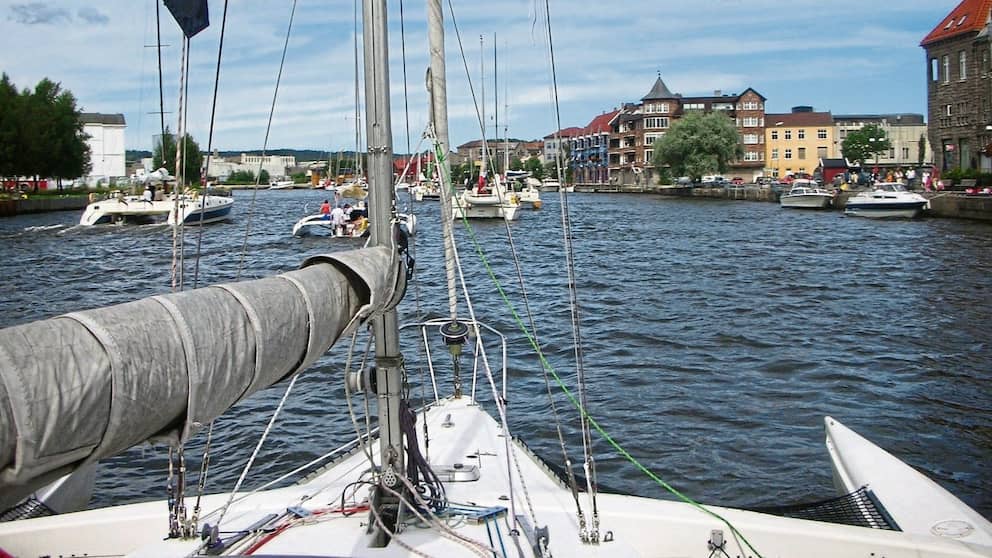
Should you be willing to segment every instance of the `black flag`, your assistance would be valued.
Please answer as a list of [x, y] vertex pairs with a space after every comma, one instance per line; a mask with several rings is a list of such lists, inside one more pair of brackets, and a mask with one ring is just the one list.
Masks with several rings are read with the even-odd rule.
[[180, 26], [187, 38], [190, 38], [209, 26], [208, 8], [208, 4], [207, 0], [164, 0], [164, 3]]

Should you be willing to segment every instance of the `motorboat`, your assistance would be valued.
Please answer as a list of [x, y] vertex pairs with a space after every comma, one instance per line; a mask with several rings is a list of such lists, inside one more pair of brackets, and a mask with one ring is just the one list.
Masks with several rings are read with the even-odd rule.
[[929, 201], [917, 193], [908, 191], [903, 184], [894, 182], [881, 182], [876, 184], [869, 190], [860, 192], [848, 199], [845, 205], [844, 211], [845, 215], [858, 216], [872, 218], [914, 218], [918, 216], [928, 207]]
[[526, 173], [527, 176], [512, 178], [510, 183], [513, 193], [517, 195], [521, 204], [528, 204], [534, 209], [538, 209], [543, 205], [540, 196], [540, 188], [541, 182], [531, 177], [529, 173]]
[[80, 225], [87, 226], [105, 224], [151, 224], [164, 222], [171, 225], [182, 223], [187, 225], [204, 224], [229, 219], [235, 200], [229, 195], [203, 194], [193, 191], [176, 195], [172, 194], [158, 199], [150, 199], [146, 196], [126, 195], [120, 192], [108, 198], [88, 203], [80, 219]]
[[815, 181], [807, 179], [795, 179], [790, 190], [780, 196], [780, 206], [784, 208], [817, 209], [825, 209], [831, 206], [834, 195], [832, 192], [819, 188], [818, 184]]

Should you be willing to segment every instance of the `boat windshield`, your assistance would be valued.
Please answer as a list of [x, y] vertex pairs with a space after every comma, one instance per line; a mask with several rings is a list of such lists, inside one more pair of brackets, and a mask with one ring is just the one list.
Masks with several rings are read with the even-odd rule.
[[907, 192], [905, 186], [900, 183], [880, 183], [876, 185], [876, 190], [881, 190], [887, 192]]

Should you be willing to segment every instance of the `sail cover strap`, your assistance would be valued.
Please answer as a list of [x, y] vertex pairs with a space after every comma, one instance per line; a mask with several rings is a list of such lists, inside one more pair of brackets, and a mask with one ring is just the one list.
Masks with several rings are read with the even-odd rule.
[[152, 297], [124, 304], [84, 311], [0, 330], [0, 509], [11, 506], [32, 490], [82, 465], [113, 455], [145, 441], [185, 439], [245, 397], [309, 366], [343, 335], [391, 302], [403, 273], [391, 251], [382, 247], [338, 253], [308, 260], [304, 268], [280, 276]]

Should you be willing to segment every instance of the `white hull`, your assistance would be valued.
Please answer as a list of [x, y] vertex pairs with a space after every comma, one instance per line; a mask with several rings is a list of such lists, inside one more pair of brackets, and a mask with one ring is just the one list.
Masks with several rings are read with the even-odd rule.
[[183, 223], [190, 224], [211, 223], [229, 218], [234, 201], [232, 197], [211, 195], [201, 196], [192, 196], [182, 195], [179, 201], [178, 213], [175, 213], [176, 203], [172, 197], [155, 201], [146, 201], [138, 196], [126, 196], [122, 198], [114, 198], [91, 203], [87, 206], [80, 220], [80, 224], [86, 226], [117, 223], [137, 223], [141, 224], [165, 222], [169, 224]]
[[899, 218], [912, 219], [917, 217], [922, 213], [924, 204], [920, 204], [919, 207], [909, 208], [887, 208], [883, 206], [877, 206], [867, 207], [861, 206], [855, 207], [847, 206], [844, 211], [845, 215], [856, 216], [870, 218]]
[[825, 209], [831, 206], [832, 196], [819, 194], [808, 194], [806, 195], [797, 195], [793, 196], [787, 195], [783, 195], [780, 199], [780, 204], [782, 208], [813, 209]]
[[515, 194], [506, 192], [477, 195], [469, 191], [465, 191], [458, 195], [452, 202], [452, 217], [457, 220], [462, 218], [475, 219], [503, 219], [509, 221], [518, 219], [519, 200]]
[[[461, 542], [424, 527], [426, 522], [409, 515], [409, 523], [386, 548], [369, 548], [369, 513], [364, 506], [368, 490], [357, 482], [367, 479], [369, 465], [364, 453], [358, 450], [303, 484], [247, 495], [233, 503], [219, 528], [222, 540], [234, 540], [238, 532], [253, 527], [257, 530], [225, 552], [273, 555], [368, 556], [476, 556], [470, 550], [494, 546], [498, 557], [519, 545], [523, 556], [533, 556], [533, 524], [549, 529], [548, 555], [559, 557], [612, 556], [755, 556], [720, 520], [684, 503], [620, 495], [598, 494], [599, 532], [613, 540], [592, 545], [581, 543], [572, 493], [548, 473], [547, 468], [514, 440], [508, 442], [499, 425], [467, 397], [442, 400], [422, 417], [430, 431], [430, 461], [444, 485], [447, 498], [456, 512], [437, 521], [453, 534], [471, 542]], [[187, 540], [165, 539], [168, 506], [163, 502], [151, 502], [0, 524], [0, 546], [12, 556], [187, 556], [202, 551], [200, 537]], [[763, 556], [834, 558], [877, 556], [967, 557], [992, 555], [992, 546], [963, 546], [959, 541], [931, 535], [878, 530], [779, 517], [754, 512], [712, 507], [708, 508], [732, 523]], [[214, 526], [227, 495], [205, 497], [201, 521]], [[721, 531], [726, 554], [714, 553], [708, 545], [715, 531]], [[506, 498], [508, 469], [513, 476], [515, 510]], [[507, 524], [515, 515], [521, 523], [516, 541]], [[310, 514], [302, 520], [286, 511], [293, 506]], [[341, 494], [351, 515], [340, 514]], [[370, 444], [371, 455], [378, 455], [378, 443]], [[471, 519], [476, 516], [488, 517], [490, 521]], [[418, 424], [421, 448], [425, 444]]]
[[352, 223], [348, 223], [335, 227], [327, 214], [313, 214], [305, 217], [296, 222], [292, 229], [293, 236], [301, 236], [311, 234], [320, 234], [335, 238], [358, 238], [362, 237], [367, 229], [367, 226], [362, 227], [356, 226]]

